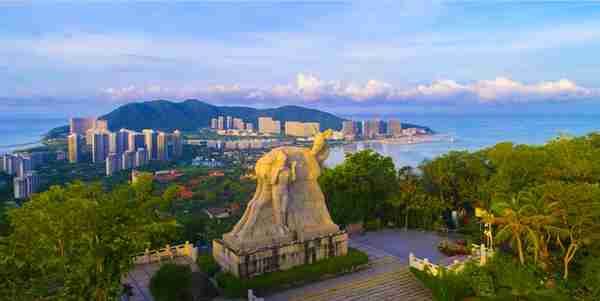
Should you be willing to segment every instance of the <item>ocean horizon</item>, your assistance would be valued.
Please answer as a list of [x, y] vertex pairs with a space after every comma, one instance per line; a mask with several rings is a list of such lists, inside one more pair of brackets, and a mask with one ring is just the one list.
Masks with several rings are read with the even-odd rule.
[[495, 145], [501, 142], [512, 142], [516, 144], [531, 144], [540, 145], [562, 134], [577, 136], [583, 135], [600, 130], [600, 114], [566, 114], [562, 115], [550, 114], [511, 115], [475, 114], [462, 115], [442, 114], [410, 114], [388, 115], [385, 119], [396, 118], [403, 122], [427, 126], [437, 133], [452, 136], [454, 139], [453, 143], [447, 140], [434, 142], [415, 144], [400, 144], [369, 142], [371, 143], [360, 142], [332, 149], [329, 159], [325, 162], [327, 166], [331, 167], [343, 162], [346, 153], [369, 148], [392, 158], [397, 167], [408, 166], [416, 167], [424, 160], [428, 160], [451, 151], [474, 151]]

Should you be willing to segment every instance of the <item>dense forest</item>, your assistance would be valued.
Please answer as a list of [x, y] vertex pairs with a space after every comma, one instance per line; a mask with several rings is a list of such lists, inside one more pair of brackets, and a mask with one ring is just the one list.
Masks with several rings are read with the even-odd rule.
[[591, 134], [582, 137], [561, 137], [541, 145], [517, 145], [510, 143], [502, 143], [476, 152], [454, 151], [422, 164], [416, 168], [407, 167], [395, 170], [392, 160], [369, 150], [348, 156], [343, 164], [325, 171], [320, 179], [332, 216], [337, 223], [344, 224], [364, 222], [368, 228], [382, 225], [439, 230], [453, 226], [448, 217], [451, 210], [465, 212], [460, 229], [473, 241], [479, 240], [481, 235], [479, 224], [474, 220], [473, 213], [475, 207], [486, 209], [490, 214], [480, 221], [494, 224], [495, 239], [503, 251], [516, 261], [515, 270], [502, 275], [525, 275], [519, 285], [532, 284], [519, 290], [500, 279], [495, 280], [500, 284], [499, 293], [506, 291], [539, 297], [538, 291], [560, 296], [576, 296], [581, 300], [599, 300], [600, 293], [600, 228], [600, 134]]

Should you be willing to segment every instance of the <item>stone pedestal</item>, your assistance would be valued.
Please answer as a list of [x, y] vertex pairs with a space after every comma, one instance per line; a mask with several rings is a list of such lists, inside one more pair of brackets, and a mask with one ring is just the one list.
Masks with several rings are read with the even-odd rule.
[[253, 249], [241, 249], [230, 245], [223, 240], [213, 240], [213, 255], [215, 259], [223, 269], [240, 278], [247, 278], [272, 271], [286, 270], [298, 265], [309, 264], [330, 257], [346, 255], [348, 250], [348, 236], [343, 230], [338, 232], [305, 240], [298, 240], [280, 244], [265, 245], [259, 248]]

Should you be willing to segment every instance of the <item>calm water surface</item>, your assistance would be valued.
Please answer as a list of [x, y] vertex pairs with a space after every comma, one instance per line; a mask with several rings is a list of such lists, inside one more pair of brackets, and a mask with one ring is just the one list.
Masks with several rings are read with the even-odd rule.
[[67, 119], [61, 118], [46, 118], [24, 117], [14, 117], [0, 116], [0, 154], [24, 147], [18, 145], [31, 143], [35, 146], [35, 143], [40, 141], [41, 137], [51, 129], [55, 127], [68, 124]]
[[430, 159], [453, 150], [476, 150], [490, 146], [503, 141], [510, 141], [520, 144], [542, 144], [561, 133], [573, 135], [582, 135], [594, 131], [600, 131], [600, 115], [585, 115], [565, 115], [561, 116], [543, 115], [515, 116], [491, 116], [483, 115], [461, 116], [397, 116], [400, 120], [411, 123], [428, 126], [438, 133], [452, 135], [455, 139], [454, 144], [448, 141], [418, 144], [404, 145], [397, 144], [365, 143], [361, 142], [340, 147], [333, 148], [329, 158], [325, 163], [329, 166], [334, 166], [344, 161], [344, 153], [353, 152], [368, 148], [372, 149], [386, 156], [391, 156], [397, 167], [408, 165], [416, 166], [425, 159]]

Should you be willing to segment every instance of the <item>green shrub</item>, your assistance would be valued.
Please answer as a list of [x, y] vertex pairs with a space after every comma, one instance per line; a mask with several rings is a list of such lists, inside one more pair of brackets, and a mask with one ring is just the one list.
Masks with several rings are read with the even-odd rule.
[[190, 289], [191, 285], [192, 273], [190, 267], [186, 265], [180, 265], [168, 263], [162, 265], [158, 271], [152, 276], [150, 283], [150, 290], [155, 300], [160, 301], [183, 301], [191, 299]]
[[477, 296], [484, 297], [490, 297], [495, 296], [495, 292], [494, 279], [492, 274], [486, 269], [481, 267], [477, 264], [473, 262], [467, 262], [464, 267], [463, 272], [465, 276], [468, 280], [471, 288]]
[[297, 266], [285, 271], [280, 271], [264, 274], [248, 279], [240, 279], [228, 273], [218, 273], [216, 278], [226, 297], [241, 297], [246, 295], [248, 289], [252, 289], [259, 294], [264, 294], [276, 291], [280, 289], [290, 287], [302, 283], [312, 282], [320, 279], [325, 275], [332, 275], [351, 270], [353, 268], [368, 263], [368, 256], [363, 252], [350, 248], [347, 255], [329, 258], [307, 265]]
[[211, 254], [206, 254], [208, 255], [202, 255], [197, 258], [197, 263], [201, 271], [205, 273], [210, 277], [211, 277], [219, 271], [220, 267]]
[[461, 301], [465, 298], [473, 295], [473, 291], [471, 289], [467, 278], [464, 273], [451, 271], [443, 268], [441, 268], [438, 276], [433, 276], [427, 270], [422, 271], [411, 268], [411, 272], [422, 282], [425, 287], [429, 288], [432, 292], [435, 301]]
[[497, 298], [504, 300], [572, 300], [558, 287], [546, 287], [547, 283], [552, 280], [546, 272], [532, 262], [523, 265], [513, 256], [497, 253], [482, 269], [493, 275]]

